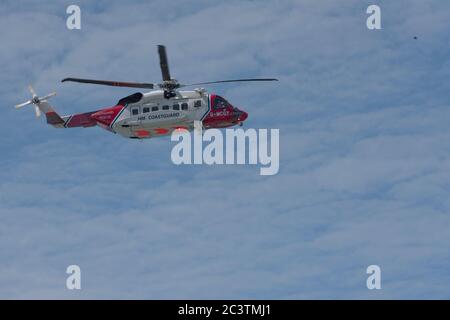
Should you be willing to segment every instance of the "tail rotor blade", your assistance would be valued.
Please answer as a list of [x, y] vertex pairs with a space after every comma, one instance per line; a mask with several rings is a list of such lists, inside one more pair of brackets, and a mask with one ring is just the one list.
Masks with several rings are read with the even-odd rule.
[[18, 109], [19, 109], [30, 104], [32, 104], [32, 101], [30, 100], [27, 101], [21, 104], [15, 105], [15, 108]]
[[32, 94], [33, 98], [37, 96], [37, 95], [32, 86], [30, 84], [28, 87], [31, 94]]
[[43, 97], [39, 98], [40, 101], [46, 100], [56, 95], [56, 92], [53, 92]]
[[41, 112], [38, 106], [35, 106], [35, 111], [37, 119], [38, 118], [41, 116]]
[[158, 45], [158, 51], [160, 60], [160, 64], [162, 75], [163, 81], [169, 81], [171, 80], [167, 57], [166, 50], [165, 46], [161, 45]]

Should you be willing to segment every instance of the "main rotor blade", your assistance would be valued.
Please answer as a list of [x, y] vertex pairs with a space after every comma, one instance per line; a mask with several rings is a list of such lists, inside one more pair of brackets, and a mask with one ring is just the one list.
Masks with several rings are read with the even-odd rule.
[[272, 78], [255, 78], [253, 79], [241, 79], [229, 80], [213, 81], [209, 82], [197, 83], [192, 84], [182, 85], [183, 87], [188, 86], [203, 85], [210, 84], [223, 83], [242, 82], [246, 82], [265, 81], [278, 81], [278, 79]]
[[120, 87], [146, 88], [150, 89], [154, 89], [154, 84], [149, 83], [145, 83], [123, 82], [117, 81], [95, 80], [90, 79], [72, 78], [66, 78], [61, 81], [64, 82], [68, 82], [66, 81], [82, 83], [94, 84], [111, 86]]
[[160, 60], [160, 64], [162, 75], [163, 80], [166, 81], [167, 81], [171, 80], [167, 57], [166, 50], [165, 46], [162, 45], [158, 45], [158, 51]]

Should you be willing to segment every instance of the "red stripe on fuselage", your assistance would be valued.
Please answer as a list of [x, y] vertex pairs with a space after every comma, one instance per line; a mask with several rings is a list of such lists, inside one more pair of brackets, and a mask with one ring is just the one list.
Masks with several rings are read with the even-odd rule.
[[76, 127], [87, 127], [94, 126], [98, 123], [90, 116], [95, 112], [87, 112], [89, 113], [77, 114], [71, 116], [65, 124], [65, 127], [69, 128]]
[[117, 105], [113, 107], [100, 110], [92, 114], [91, 116], [95, 121], [100, 123], [106, 126], [110, 126], [114, 120], [124, 107], [121, 105]]

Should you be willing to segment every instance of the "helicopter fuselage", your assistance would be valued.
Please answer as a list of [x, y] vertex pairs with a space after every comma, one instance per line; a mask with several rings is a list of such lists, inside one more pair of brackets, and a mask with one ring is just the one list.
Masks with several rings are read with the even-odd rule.
[[165, 45], [158, 45], [158, 50], [162, 79], [162, 83], [129, 82], [80, 78], [64, 78], [61, 82], [72, 82], [120, 87], [152, 89], [153, 90], [145, 93], [136, 93], [119, 100], [117, 104], [111, 107], [89, 112], [69, 115], [61, 117], [47, 101], [57, 93], [52, 93], [40, 98], [30, 84], [29, 89], [33, 98], [15, 106], [16, 110], [29, 105], [34, 106], [37, 118], [43, 113], [46, 117], [47, 123], [57, 128], [91, 127], [98, 126], [128, 138], [139, 139], [150, 138], [169, 135], [176, 130], [194, 130], [196, 122], [201, 122], [203, 128], [224, 128], [242, 124], [248, 117], [247, 113], [233, 106], [219, 95], [209, 94], [203, 87], [188, 91], [181, 91], [180, 88], [202, 85], [225, 83], [235, 83], [273, 81], [279, 81], [274, 78], [254, 78], [222, 80], [187, 84], [180, 83], [170, 75]]
[[223, 128], [241, 124], [248, 118], [247, 113], [234, 107], [223, 98], [214, 94], [208, 94], [204, 89], [198, 89], [191, 91], [177, 91], [176, 96], [169, 99], [165, 98], [163, 90], [157, 90], [144, 93], [136, 93], [120, 100], [115, 106], [92, 112], [63, 118], [65, 128], [85, 126], [86, 127], [97, 125], [107, 130], [121, 135], [128, 138], [139, 139], [158, 137], [171, 134], [175, 130], [193, 130], [195, 121], [201, 121], [205, 129], [212, 128]]

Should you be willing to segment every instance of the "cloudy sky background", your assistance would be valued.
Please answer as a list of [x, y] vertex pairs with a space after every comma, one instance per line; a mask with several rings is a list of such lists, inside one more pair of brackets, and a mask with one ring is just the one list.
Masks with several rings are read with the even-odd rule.
[[[450, 53], [449, 30], [450, 4], [446, 1], [397, 0], [393, 1], [328, 0], [314, 1], [19, 1], [5, 0], [0, 6], [0, 92], [2, 125], [0, 129], [0, 298], [56, 298], [60, 299], [99, 298], [175, 299], [222, 298], [288, 299], [309, 298], [450, 298], [450, 108], [449, 99]], [[243, 77], [279, 77], [279, 83], [212, 86], [207, 87], [250, 113], [246, 128], [280, 128], [280, 173], [275, 176], [260, 176], [258, 166], [175, 166], [170, 162], [171, 138], [131, 141], [98, 128], [59, 130], [46, 126], [44, 118], [36, 120], [32, 109], [16, 111], [12, 106], [29, 98], [26, 86], [31, 82], [42, 96], [55, 89], [59, 95], [50, 101], [61, 114], [84, 112], [111, 105], [134, 90], [60, 83], [61, 78], [73, 76], [130, 81], [160, 81], [156, 44], [166, 44], [172, 75], [181, 81], [190, 82]], [[82, 291], [68, 291], [65, 287], [67, 265], [76, 264], [82, 268]], [[374, 263], [382, 267], [382, 291], [369, 291], [366, 287], [366, 267]], [[382, 10], [382, 31], [369, 31], [366, 27], [366, 7], [378, 3]], [[66, 30], [66, 9], [72, 3], [82, 8], [82, 31]]]

